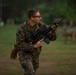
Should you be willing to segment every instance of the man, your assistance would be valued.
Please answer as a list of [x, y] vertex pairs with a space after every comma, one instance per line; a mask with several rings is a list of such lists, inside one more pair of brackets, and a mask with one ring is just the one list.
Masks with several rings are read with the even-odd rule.
[[[38, 69], [39, 65], [39, 57], [41, 50], [42, 46], [42, 42], [44, 38], [40, 40], [35, 44], [32, 44], [31, 40], [32, 41], [31, 37], [32, 35], [31, 34], [33, 33], [44, 26], [43, 23], [39, 22], [41, 21], [41, 18], [39, 10], [29, 10], [28, 13], [28, 21], [27, 21], [20, 25], [17, 31], [16, 36], [16, 44], [18, 47], [19, 51], [18, 51], [20, 63], [25, 72], [24, 75], [36, 75], [36, 70]], [[56, 40], [56, 32], [55, 34], [56, 27], [52, 26], [51, 27], [53, 30], [49, 33], [47, 35], [48, 38], [52, 41]]]

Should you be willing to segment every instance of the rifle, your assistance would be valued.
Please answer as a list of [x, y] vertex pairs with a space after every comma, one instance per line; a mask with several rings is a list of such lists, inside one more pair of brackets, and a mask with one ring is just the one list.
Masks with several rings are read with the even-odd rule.
[[[34, 44], [38, 41], [42, 39], [44, 40], [43, 41], [48, 44], [50, 43], [50, 41], [46, 36], [47, 33], [53, 30], [51, 27], [45, 28], [45, 27], [37, 31], [33, 34], [32, 39], [32, 41], [33, 39], [32, 44]], [[52, 25], [56, 26], [57, 28], [59, 24], [64, 18], [64, 17], [58, 22], [54, 22]], [[45, 39], [43, 39], [43, 38], [44, 38]]]

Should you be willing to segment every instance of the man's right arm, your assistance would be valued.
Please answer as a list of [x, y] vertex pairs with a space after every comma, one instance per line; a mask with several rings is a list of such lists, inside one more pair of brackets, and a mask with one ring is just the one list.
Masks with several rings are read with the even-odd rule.
[[21, 26], [19, 26], [18, 30], [17, 28], [16, 37], [16, 42], [20, 50], [32, 50], [34, 47], [34, 45], [30, 43], [26, 43], [25, 40], [25, 39], [27, 35], [26, 36], [23, 30], [23, 27]]

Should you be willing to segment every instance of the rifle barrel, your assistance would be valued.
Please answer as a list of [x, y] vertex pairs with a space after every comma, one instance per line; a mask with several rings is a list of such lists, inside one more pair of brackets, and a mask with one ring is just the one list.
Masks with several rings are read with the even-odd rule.
[[63, 20], [64, 20], [65, 17], [64, 17], [56, 24], [58, 24]]

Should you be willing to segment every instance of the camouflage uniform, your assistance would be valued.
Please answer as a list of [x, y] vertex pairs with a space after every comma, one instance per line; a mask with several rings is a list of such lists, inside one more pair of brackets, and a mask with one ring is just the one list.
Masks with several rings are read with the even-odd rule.
[[[25, 72], [25, 74], [23, 75], [37, 75], [35, 74], [37, 69], [39, 66], [39, 57], [41, 50], [42, 47], [38, 48], [34, 48], [34, 44], [31, 43], [32, 39], [31, 38], [31, 34], [37, 30], [44, 26], [44, 24], [43, 26], [41, 22], [39, 25], [32, 26], [34, 27], [30, 26], [31, 25], [27, 22], [26, 22], [21, 25], [19, 27], [16, 34], [16, 43], [19, 49], [18, 54], [19, 54], [19, 58], [21, 65]], [[49, 33], [48, 32], [47, 37], [52, 41], [56, 40], [56, 34], [55, 33], [53, 34]]]

